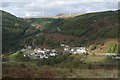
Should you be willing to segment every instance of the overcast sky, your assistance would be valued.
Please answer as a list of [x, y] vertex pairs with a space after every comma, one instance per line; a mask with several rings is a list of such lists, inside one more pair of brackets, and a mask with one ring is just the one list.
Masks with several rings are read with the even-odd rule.
[[21, 1], [17, 0], [18, 1], [13, 0], [12, 1], [10, 0], [4, 0], [4, 2], [2, 2], [2, 7], [0, 7], [0, 9], [1, 9], [10, 13], [12, 13], [12, 14], [17, 16], [18, 17], [22, 17], [37, 16], [54, 16], [58, 14], [65, 13], [79, 13], [94, 12], [106, 11], [111, 10], [117, 10], [118, 8], [118, 1], [116, 0], [108, 0], [110, 1], [104, 0], [90, 0], [92, 1], [84, 0], [85, 1], [81, 0], [50, 0], [52, 1], [48, 0], [39, 0], [33, 1], [35, 0], [28, 0], [30, 1], [26, 0], [27, 1], [23, 0], [19, 0]]

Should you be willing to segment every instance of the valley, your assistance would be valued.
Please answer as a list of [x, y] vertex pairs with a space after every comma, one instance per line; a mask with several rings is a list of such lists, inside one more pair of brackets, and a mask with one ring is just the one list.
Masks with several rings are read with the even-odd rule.
[[20, 78], [118, 78], [118, 66], [119, 60], [115, 58], [118, 56], [119, 49], [117, 48], [119, 47], [118, 42], [118, 22], [117, 18], [119, 15], [118, 11], [110, 11], [91, 13], [79, 14], [75, 14], [74, 13], [72, 17], [65, 16], [69, 14], [64, 14], [58, 15], [56, 16], [61, 16], [57, 18], [49, 17], [35, 17], [23, 18], [19, 18], [7, 12], [3, 11], [2, 10], [3, 18], [3, 27], [2, 25], [3, 33], [2, 38], [3, 42], [2, 57], [4, 63], [3, 64], [3, 77]]

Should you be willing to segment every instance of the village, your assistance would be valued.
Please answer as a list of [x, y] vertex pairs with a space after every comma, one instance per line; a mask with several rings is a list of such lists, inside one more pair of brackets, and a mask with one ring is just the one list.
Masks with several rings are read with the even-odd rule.
[[[32, 49], [32, 47], [30, 46], [25, 46], [25, 48], [21, 50], [24, 54], [24, 57], [29, 57], [31, 59], [41, 59], [46, 58], [46, 59], [50, 57], [54, 57], [57, 56], [57, 55], [59, 51], [58, 50], [53, 48], [53, 49], [42, 48], [38, 48]], [[61, 44], [60, 45], [62, 49], [62, 52], [67, 52], [73, 54], [81, 54], [88, 53], [88, 49], [84, 47], [70, 47], [69, 45]]]

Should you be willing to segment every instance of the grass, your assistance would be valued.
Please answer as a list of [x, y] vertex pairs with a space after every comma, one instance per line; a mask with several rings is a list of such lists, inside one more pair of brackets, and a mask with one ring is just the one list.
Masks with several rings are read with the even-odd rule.
[[100, 69], [88, 70], [89, 69], [84, 70], [76, 69], [77, 70], [73, 70], [73, 72], [68, 74], [67, 77], [70, 78], [118, 78], [118, 70], [115, 69], [111, 70]]
[[91, 70], [87, 69], [83, 70], [79, 69], [61, 69], [53, 68], [48, 66], [34, 67], [32, 67], [22, 68], [18, 66], [16, 67], [4, 67], [3, 70], [3, 78], [7, 77], [18, 78], [118, 78], [118, 70], [116, 69], [112, 69], [108, 70], [104, 69], [93, 69]]
[[107, 57], [105, 56], [100, 57], [102, 56], [88, 56], [85, 60], [84, 62], [86, 63], [90, 63], [99, 62], [104, 62]]
[[9, 55], [10, 60], [16, 60], [17, 57], [19, 57], [20, 51], [19, 51], [15, 53], [10, 55], [10, 57]]
[[[25, 78], [29, 77], [38, 78], [52, 78], [50, 77], [55, 78], [117, 78], [118, 76], [118, 72], [117, 68], [113, 65], [114, 66], [110, 65], [106, 65], [102, 66], [91, 64], [96, 68], [92, 69], [88, 69], [88, 64], [91, 63], [89, 64], [96, 62], [100, 63], [100, 64], [104, 62], [105, 65], [107, 63], [105, 63], [107, 58], [109, 57], [105, 56], [87, 56], [87, 57], [84, 62], [87, 64], [81, 64], [77, 62], [75, 61], [77, 61], [84, 56], [81, 55], [72, 55], [71, 56], [69, 59], [68, 57], [68, 61], [64, 62], [61, 63], [56, 66], [51, 66], [47, 65], [39, 66], [35, 65], [39, 62], [37, 60], [23, 61], [8, 62], [7, 64], [11, 66], [4, 66], [3, 69], [3, 76], [6, 77], [11, 77], [15, 78], [14, 77], [18, 78], [18, 77], [20, 78], [25, 77]], [[69, 61], [69, 60], [73, 56], [75, 57], [73, 59]], [[74, 68], [75, 67], [74, 65], [78, 66], [76, 65], [79, 64], [78, 67]], [[25, 66], [24, 68], [22, 64], [26, 65]], [[74, 63], [76, 64], [73, 64]], [[61, 66], [63, 67], [60, 67]], [[15, 74], [12, 74], [13, 73]], [[23, 73], [25, 74], [22, 74]]]
[[8, 62], [7, 65], [14, 66], [22, 64], [25, 64], [25, 66], [36, 66], [37, 62], [38, 61], [17, 61], [13, 62]]

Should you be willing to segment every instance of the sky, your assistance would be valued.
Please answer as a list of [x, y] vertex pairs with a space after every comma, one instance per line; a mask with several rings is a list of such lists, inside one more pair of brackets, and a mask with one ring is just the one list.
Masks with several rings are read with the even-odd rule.
[[5, 0], [0, 3], [1, 6], [0, 9], [8, 12], [18, 17], [24, 17], [41, 16], [55, 16], [62, 13], [78, 13], [95, 12], [99, 12], [103, 11], [116, 10], [118, 9], [118, 1], [116, 0], [35, 0], [37, 1], [33, 0]]

